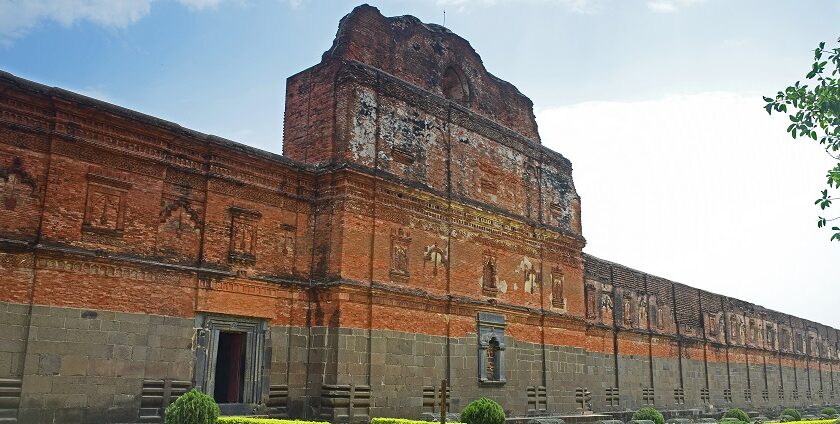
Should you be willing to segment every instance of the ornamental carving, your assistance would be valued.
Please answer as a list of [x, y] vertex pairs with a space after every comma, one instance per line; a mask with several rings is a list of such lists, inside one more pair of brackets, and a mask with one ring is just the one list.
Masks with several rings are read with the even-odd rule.
[[200, 219], [197, 212], [193, 209], [188, 198], [183, 197], [170, 200], [164, 200], [161, 215], [161, 223], [165, 229], [171, 231], [176, 238], [180, 238], [187, 233], [193, 233], [199, 229], [199, 225]]
[[448, 264], [448, 251], [441, 249], [436, 243], [426, 247], [424, 254], [424, 269], [427, 263], [431, 268], [431, 272], [433, 276], [438, 276], [438, 267], [445, 268]]
[[483, 259], [482, 288], [485, 295], [494, 296], [498, 293], [498, 283], [496, 259], [495, 254], [490, 250], [484, 252]]
[[521, 272], [523, 276], [523, 286], [525, 292], [533, 294], [538, 290], [539, 280], [539, 272], [536, 270], [534, 265], [528, 257], [524, 257], [516, 270]]
[[411, 239], [409, 232], [401, 227], [392, 231], [391, 240], [391, 261], [390, 276], [392, 281], [399, 282], [406, 282], [410, 276], [409, 267], [409, 250]]
[[566, 301], [564, 295], [564, 275], [560, 267], [554, 266], [551, 272], [551, 298], [552, 306], [557, 308], [564, 309], [566, 308]]
[[2, 206], [7, 210], [15, 210], [19, 202], [23, 200], [21, 196], [33, 197], [36, 192], [36, 183], [34, 178], [23, 169], [22, 159], [14, 157], [11, 166], [0, 168], [0, 200], [2, 200]]
[[631, 304], [632, 300], [629, 295], [625, 295], [623, 299], [623, 310], [622, 308], [623, 316], [623, 321], [626, 326], [632, 326], [633, 317], [632, 316], [632, 308]]
[[597, 289], [592, 285], [587, 284], [585, 287], [586, 315], [588, 319], [598, 319], [598, 304]]
[[231, 217], [230, 232], [229, 262], [250, 265], [254, 264], [256, 260], [257, 230], [257, 226], [258, 222], [261, 217], [261, 213], [257, 211], [236, 207], [231, 207], [230, 210]]
[[639, 299], [638, 309], [639, 317], [639, 326], [646, 328], [648, 327], [648, 308], [649, 306], [647, 296], [641, 296]]
[[284, 257], [293, 257], [295, 253], [296, 235], [296, 228], [294, 225], [286, 224], [280, 224], [280, 233], [278, 239], [277, 249], [279, 254]]
[[603, 293], [601, 299], [602, 316], [610, 320], [613, 316], [614, 306], [614, 302], [611, 293]]
[[85, 212], [82, 229], [83, 232], [89, 232], [112, 236], [121, 236], [124, 229], [127, 193], [131, 187], [130, 183], [112, 177], [89, 173]]

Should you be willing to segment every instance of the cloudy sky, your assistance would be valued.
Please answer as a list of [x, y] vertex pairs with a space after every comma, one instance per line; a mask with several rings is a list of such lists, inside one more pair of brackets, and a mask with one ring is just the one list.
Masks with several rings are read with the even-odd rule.
[[[750, 301], [840, 328], [836, 309], [840, 291], [840, 243], [829, 243], [829, 232], [816, 229], [817, 208], [813, 205], [832, 161], [812, 143], [791, 140], [784, 132], [786, 117], [767, 117], [761, 98], [805, 76], [816, 44], [839, 37], [840, 1], [623, 0], [371, 0], [386, 15], [412, 14], [427, 22], [442, 23], [446, 11], [446, 26], [471, 42], [491, 72], [515, 85], [534, 101], [543, 143], [572, 159], [575, 182], [582, 199], [584, 232], [591, 254], [690, 285]], [[358, 3], [338, 0], [0, 0], [0, 69], [37, 81], [65, 88], [273, 152], [281, 152], [285, 78], [316, 63], [330, 45], [339, 19]]]

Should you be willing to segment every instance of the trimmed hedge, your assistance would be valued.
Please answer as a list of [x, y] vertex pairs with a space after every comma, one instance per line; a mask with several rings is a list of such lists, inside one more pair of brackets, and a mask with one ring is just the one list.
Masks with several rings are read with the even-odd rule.
[[664, 416], [656, 409], [652, 407], [644, 407], [636, 411], [632, 417], [632, 420], [637, 421], [646, 420], [654, 422], [656, 424], [664, 424]]
[[724, 414], [724, 418], [733, 418], [739, 421], [747, 423], [751, 421], [748, 415], [742, 409], [734, 408], [729, 410]]
[[213, 398], [193, 388], [188, 392], [180, 396], [165, 409], [165, 424], [215, 424], [220, 414], [220, 409]]
[[826, 407], [821, 410], [821, 414], [831, 417], [832, 417], [838, 414], [837, 410], [835, 408], [831, 407]]
[[794, 408], [785, 408], [780, 415], [784, 416], [785, 415], [789, 416], [795, 420], [793, 421], [801, 421], [802, 419], [801, 413], [796, 409]]
[[[370, 424], [430, 424], [430, 421], [425, 421], [413, 420], [397, 418], [371, 418]], [[457, 422], [447, 421], [447, 424], [461, 424], [463, 423]], [[285, 424], [292, 424], [290, 423], [282, 423]], [[297, 424], [297, 422], [293, 423]]]
[[328, 422], [312, 421], [304, 421], [284, 419], [278, 419], [260, 418], [237, 416], [226, 416], [222, 417], [219, 417], [216, 423], [219, 424], [329, 424]]
[[503, 409], [500, 404], [490, 399], [483, 397], [472, 402], [465, 407], [460, 415], [462, 423], [469, 424], [505, 424], [505, 414]]

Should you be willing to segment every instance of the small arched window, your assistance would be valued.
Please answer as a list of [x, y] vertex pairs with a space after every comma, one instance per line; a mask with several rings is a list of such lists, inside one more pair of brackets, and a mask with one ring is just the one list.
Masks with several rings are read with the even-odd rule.
[[466, 79], [461, 72], [450, 66], [445, 71], [442, 82], [442, 91], [444, 96], [449, 99], [464, 105], [470, 104], [470, 91]]

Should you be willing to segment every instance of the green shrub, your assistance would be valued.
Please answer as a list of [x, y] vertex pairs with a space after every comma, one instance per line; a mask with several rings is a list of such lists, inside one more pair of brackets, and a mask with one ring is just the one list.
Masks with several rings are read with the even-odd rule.
[[784, 415], [784, 414], [780, 416], [779, 421], [780, 423], [784, 423], [789, 422], [796, 421], [796, 419], [789, 415]]
[[[371, 418], [370, 424], [430, 424], [430, 421], [422, 421], [405, 419], [397, 418]], [[447, 421], [447, 424], [462, 424], [462, 423], [450, 421]], [[281, 424], [300, 424], [297, 422], [285, 422]], [[231, 423], [234, 424], [240, 424], [238, 423]], [[274, 424], [272, 423], [265, 423], [268, 424]], [[327, 423], [321, 423], [324, 424], [329, 424]]]
[[224, 416], [217, 419], [216, 423], [221, 424], [329, 424], [328, 422], [310, 421], [303, 421], [283, 419], [256, 418], [252, 417], [232, 416]]
[[634, 413], [632, 420], [646, 420], [654, 422], [656, 424], [664, 424], [664, 416], [656, 409], [652, 407], [643, 407]]
[[193, 388], [193, 389], [181, 396], [174, 402], [167, 407], [165, 411], [165, 424], [215, 424], [220, 414], [220, 409], [213, 398]]
[[791, 408], [787, 408], [782, 411], [781, 415], [785, 415], [789, 416], [795, 420], [796, 421], [800, 421], [802, 418], [801, 414], [797, 409]]
[[462, 423], [469, 424], [505, 424], [505, 414], [503, 409], [500, 404], [490, 399], [483, 397], [472, 402], [465, 407], [461, 413], [460, 417]]
[[734, 408], [729, 410], [724, 414], [724, 418], [734, 418], [739, 421], [748, 423], [750, 420], [749, 416], [742, 409]]
[[831, 417], [838, 414], [836, 413], [838, 413], [836, 409], [832, 407], [826, 407], [821, 410], [821, 414]]

